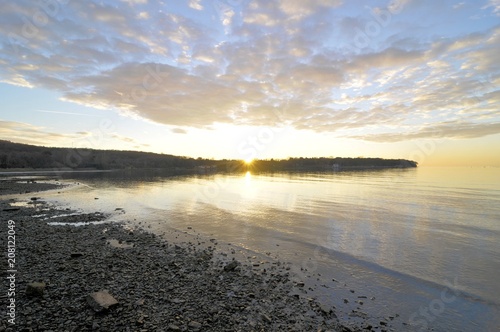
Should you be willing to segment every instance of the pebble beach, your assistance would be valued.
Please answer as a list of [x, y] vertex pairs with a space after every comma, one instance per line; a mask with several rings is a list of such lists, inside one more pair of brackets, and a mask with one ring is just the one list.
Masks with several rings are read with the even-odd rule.
[[[339, 322], [333, 307], [327, 307], [310, 298], [299, 295], [302, 284], [292, 280], [286, 268], [279, 261], [264, 269], [255, 269], [243, 262], [218, 255], [212, 247], [199, 246], [195, 243], [180, 245], [138, 228], [131, 229], [122, 223], [108, 222], [109, 216], [99, 212], [82, 213], [43, 202], [43, 190], [58, 190], [62, 185], [53, 183], [21, 183], [17, 181], [2, 181], [0, 208], [2, 214], [1, 247], [7, 249], [8, 221], [12, 219], [15, 229], [15, 296], [8, 296], [7, 291], [0, 294], [3, 304], [15, 299], [15, 326], [5, 318], [0, 322], [0, 331], [355, 331], [368, 330], [385, 331], [384, 326], [348, 326]], [[6, 258], [2, 262], [2, 271], [9, 271]]]

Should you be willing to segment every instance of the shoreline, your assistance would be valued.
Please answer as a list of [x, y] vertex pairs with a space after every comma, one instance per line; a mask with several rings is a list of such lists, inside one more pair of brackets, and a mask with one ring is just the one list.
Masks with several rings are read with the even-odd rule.
[[[261, 267], [234, 260], [215, 252], [216, 239], [209, 246], [192, 241], [175, 244], [139, 228], [127, 229], [127, 224], [114, 222], [91, 224], [82, 226], [48, 225], [46, 221], [83, 222], [105, 222], [110, 216], [100, 213], [80, 213], [59, 208], [37, 199], [28, 203], [17, 210], [3, 212], [4, 218], [15, 221], [16, 237], [17, 290], [16, 294], [17, 316], [15, 330], [4, 319], [1, 326], [7, 331], [26, 329], [58, 330], [62, 327], [71, 331], [138, 331], [142, 330], [159, 331], [270, 331], [361, 331], [361, 326], [342, 325], [337, 318], [334, 307], [327, 307], [300, 294], [304, 284], [291, 279], [290, 273], [280, 261], [270, 262]], [[107, 289], [120, 303], [105, 313], [95, 313], [85, 300], [89, 293]], [[28, 297], [25, 291], [28, 284], [36, 281], [45, 282], [46, 288], [42, 297]], [[13, 202], [0, 196], [1, 211]], [[380, 331], [386, 330], [386, 326], [365, 325]], [[2, 235], [2, 246], [6, 246], [7, 235]], [[113, 246], [111, 240], [116, 240], [117, 246]], [[185, 232], [191, 238], [196, 235]]]
[[35, 193], [52, 190], [59, 190], [64, 188], [68, 186], [68, 184], [62, 184], [59, 180], [55, 180], [51, 181], [45, 179], [40, 181], [32, 178], [16, 179], [0, 179], [0, 199], [8, 195], [21, 195]]

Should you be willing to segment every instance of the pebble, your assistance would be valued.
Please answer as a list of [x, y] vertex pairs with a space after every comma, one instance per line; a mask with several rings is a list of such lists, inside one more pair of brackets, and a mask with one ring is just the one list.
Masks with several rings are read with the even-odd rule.
[[[92, 224], [80, 227], [48, 225], [40, 219], [32, 218], [34, 208], [22, 208], [8, 217], [16, 220], [16, 230], [20, 240], [16, 254], [29, 269], [24, 269], [16, 282], [19, 287], [26, 287], [32, 280], [44, 280], [46, 289], [41, 296], [31, 297], [22, 292], [16, 294], [16, 308], [29, 308], [29, 318], [16, 320], [16, 331], [31, 331], [36, 323], [39, 329], [45, 331], [181, 331], [197, 330], [216, 331], [342, 331], [342, 325], [330, 308], [320, 306], [313, 297], [307, 302], [297, 294], [293, 294], [294, 286], [286, 269], [288, 264], [275, 264], [271, 273], [262, 274], [252, 268], [252, 263], [241, 263], [235, 260], [228, 262], [226, 257], [214, 255], [215, 249], [187, 248], [187, 244], [165, 245], [165, 240], [139, 229], [130, 232], [117, 223]], [[59, 218], [66, 223], [106, 220], [107, 216], [99, 213], [79, 214], [74, 211], [64, 211], [41, 201], [35, 209], [46, 209], [47, 218], [62, 214], [76, 214]], [[103, 313], [96, 312], [93, 306], [86, 302], [91, 295], [105, 289], [113, 300]], [[135, 243], [131, 249], [116, 248], [107, 244], [107, 239], [120, 239], [124, 243]], [[0, 201], [0, 209], [7, 207], [10, 202]], [[296, 285], [305, 285], [300, 281]]]

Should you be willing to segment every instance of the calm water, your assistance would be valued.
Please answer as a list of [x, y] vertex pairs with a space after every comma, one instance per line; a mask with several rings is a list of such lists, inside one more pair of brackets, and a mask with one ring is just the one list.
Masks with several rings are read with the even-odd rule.
[[[54, 194], [53, 198], [82, 208], [107, 211], [123, 206], [127, 212], [123, 217], [147, 223], [158, 233], [165, 227], [185, 230], [188, 225], [208, 237], [214, 237], [260, 255], [270, 251], [293, 265], [292, 271], [298, 279], [306, 278], [311, 294], [347, 313], [356, 309], [378, 317], [397, 316], [392, 324], [400, 329], [417, 331], [429, 328], [439, 331], [500, 331], [500, 168], [423, 168], [418, 169], [344, 173], [211, 175], [176, 177], [163, 177], [157, 173], [105, 173], [65, 175], [85, 184], [63, 197]], [[356, 304], [357, 295], [367, 296], [363, 305]], [[357, 317], [343, 317], [353, 320]]]

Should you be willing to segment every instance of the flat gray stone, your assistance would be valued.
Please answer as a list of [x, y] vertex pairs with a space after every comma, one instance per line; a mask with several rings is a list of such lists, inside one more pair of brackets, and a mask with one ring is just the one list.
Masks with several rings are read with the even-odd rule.
[[119, 303], [107, 290], [103, 290], [98, 292], [92, 293], [87, 296], [87, 301], [90, 306], [97, 312], [101, 312], [105, 310], [107, 310], [111, 307], [118, 304]]

